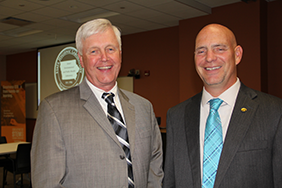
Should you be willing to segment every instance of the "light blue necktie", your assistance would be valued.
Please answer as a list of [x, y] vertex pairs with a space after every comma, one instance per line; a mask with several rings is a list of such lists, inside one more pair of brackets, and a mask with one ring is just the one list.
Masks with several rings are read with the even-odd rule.
[[203, 171], [202, 188], [213, 188], [216, 176], [219, 161], [222, 149], [223, 143], [222, 134], [222, 130], [221, 121], [218, 113], [218, 109], [222, 103], [223, 102], [220, 98], [216, 98], [209, 101], [210, 105], [210, 112], [208, 117], [207, 120], [205, 131], [204, 147], [203, 166]]

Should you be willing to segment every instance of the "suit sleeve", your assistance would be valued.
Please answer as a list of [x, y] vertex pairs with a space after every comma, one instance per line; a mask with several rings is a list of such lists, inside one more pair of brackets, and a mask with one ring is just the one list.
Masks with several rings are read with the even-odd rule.
[[171, 188], [175, 187], [174, 179], [175, 181], [174, 174], [174, 169], [173, 146], [174, 143], [173, 138], [173, 127], [171, 123], [170, 110], [169, 110], [167, 114], [166, 133], [166, 151], [165, 166], [164, 164], [165, 170], [164, 170], [165, 172], [163, 188]]
[[274, 188], [281, 188], [282, 186], [282, 159], [281, 161], [282, 157], [282, 116], [281, 116], [279, 121], [276, 134], [274, 138], [273, 147], [273, 168]]
[[162, 186], [163, 175], [164, 176], [162, 165], [163, 165], [163, 159], [162, 142], [160, 130], [156, 120], [155, 114], [154, 114], [152, 106], [151, 107], [151, 116], [152, 128], [152, 149], [150, 165], [149, 171], [148, 184], [148, 188], [161, 188]]
[[31, 162], [32, 184], [34, 188], [62, 188], [61, 182], [63, 182], [64, 176], [66, 169], [66, 158], [66, 153], [58, 121], [57, 120], [56, 115], [51, 107], [47, 101], [43, 100], [41, 103], [38, 113], [38, 115], [34, 131], [32, 144], [31, 157]]

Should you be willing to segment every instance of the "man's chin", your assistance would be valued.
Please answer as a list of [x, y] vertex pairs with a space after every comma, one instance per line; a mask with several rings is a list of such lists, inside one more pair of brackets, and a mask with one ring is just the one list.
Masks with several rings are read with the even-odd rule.
[[205, 79], [204, 83], [205, 81], [205, 85], [212, 87], [212, 86], [216, 86], [220, 85], [223, 81], [223, 80], [218, 81], [220, 80], [212, 80], [206, 81]]

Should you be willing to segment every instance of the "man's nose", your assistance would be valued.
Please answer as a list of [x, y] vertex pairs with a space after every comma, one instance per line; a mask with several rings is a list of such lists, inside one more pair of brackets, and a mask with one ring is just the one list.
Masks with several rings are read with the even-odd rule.
[[216, 58], [216, 56], [212, 50], [207, 50], [206, 55], [206, 60], [207, 62], [211, 62], [215, 60]]
[[108, 61], [108, 55], [106, 51], [102, 51], [101, 54], [101, 60], [104, 61]]

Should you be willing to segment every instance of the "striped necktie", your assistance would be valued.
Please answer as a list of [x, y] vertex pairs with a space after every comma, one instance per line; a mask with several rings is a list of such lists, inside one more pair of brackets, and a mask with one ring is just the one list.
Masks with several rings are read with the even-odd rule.
[[209, 101], [210, 105], [210, 109], [209, 116], [208, 115], [205, 131], [204, 149], [203, 166], [203, 173], [202, 188], [213, 188], [216, 176], [219, 161], [222, 149], [223, 144], [222, 133], [222, 129], [220, 117], [218, 113], [218, 109], [222, 103], [223, 102], [221, 99], [217, 98], [216, 99], [212, 99]]
[[107, 116], [109, 120], [112, 125], [114, 130], [121, 145], [125, 153], [127, 162], [128, 170], [128, 187], [130, 188], [134, 188], [134, 182], [133, 175], [131, 158], [129, 141], [128, 138], [127, 129], [120, 113], [116, 107], [113, 99], [114, 95], [113, 93], [103, 93], [102, 97], [107, 103]]

